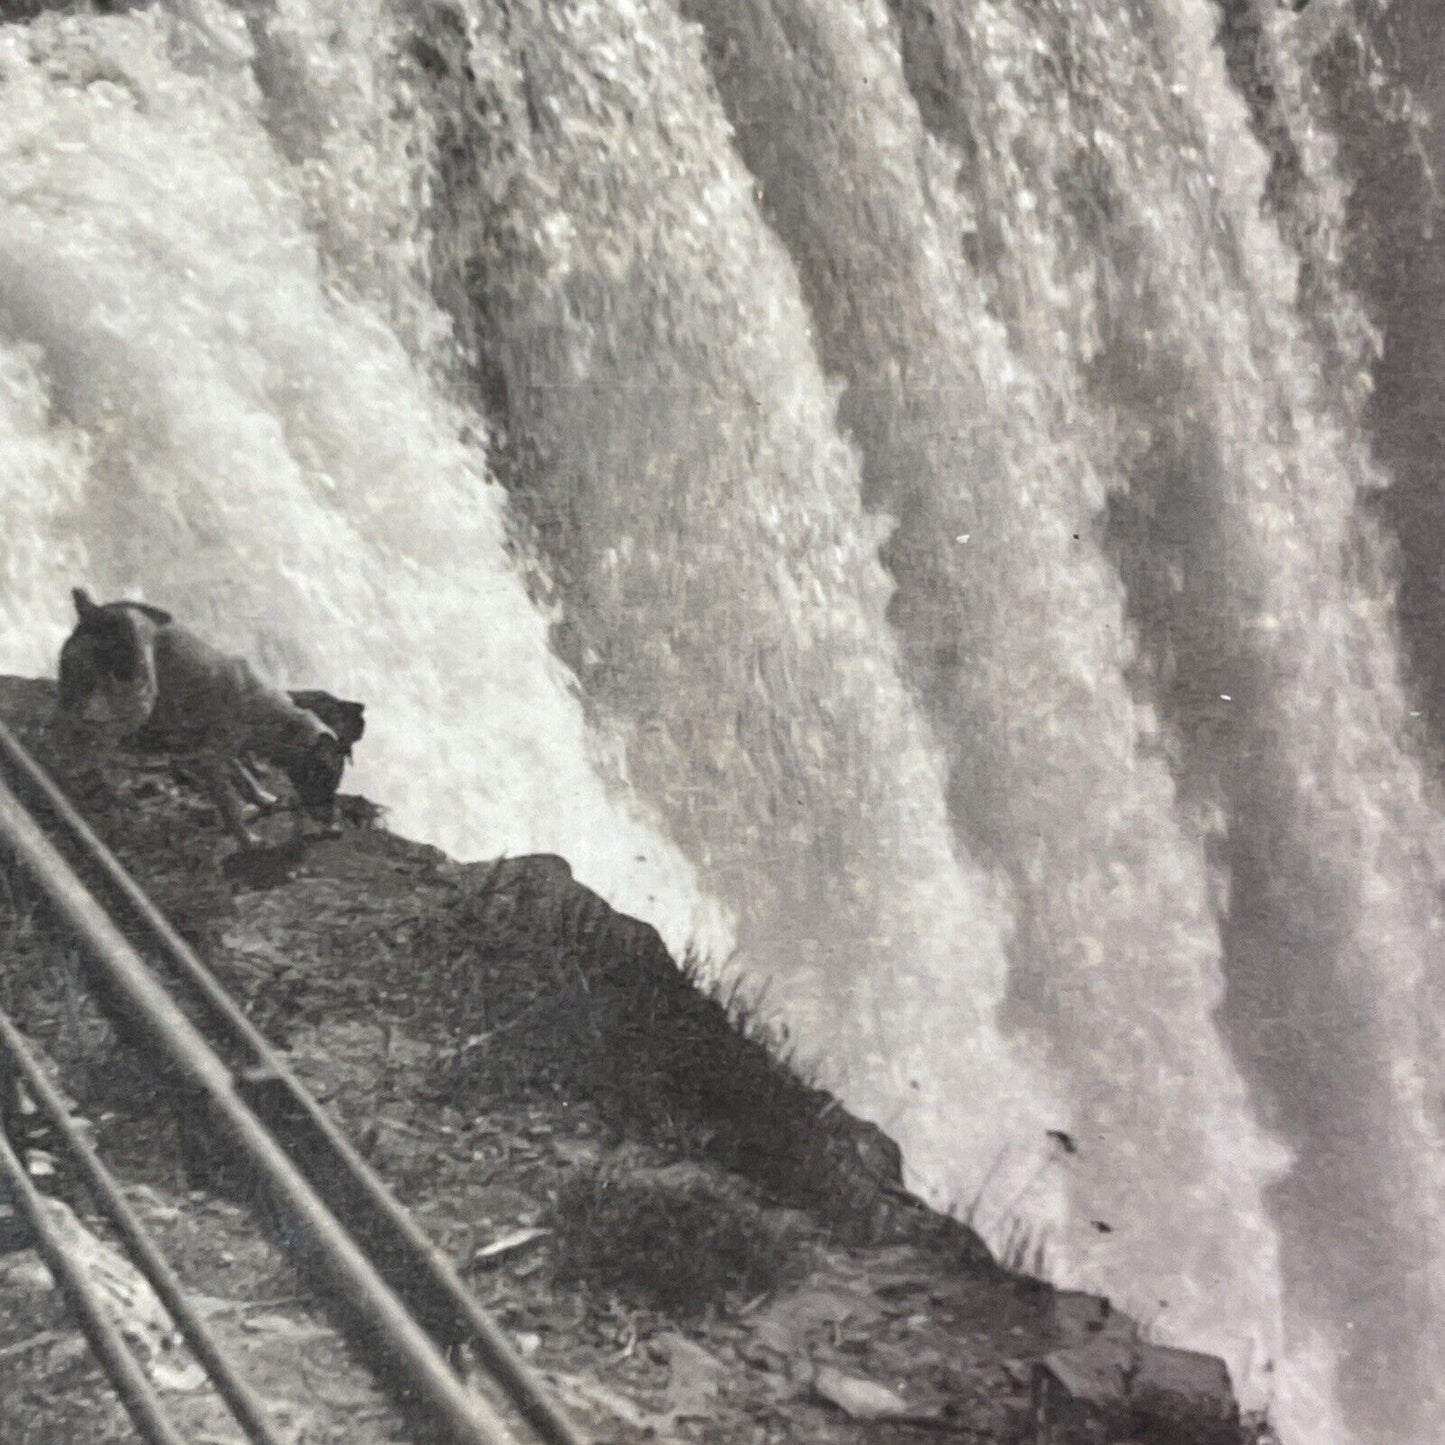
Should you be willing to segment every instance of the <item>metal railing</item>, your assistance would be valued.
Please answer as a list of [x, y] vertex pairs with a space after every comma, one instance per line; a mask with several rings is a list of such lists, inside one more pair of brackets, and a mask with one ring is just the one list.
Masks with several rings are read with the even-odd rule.
[[[215, 978], [8, 728], [0, 723], [0, 762], [31, 806], [0, 779], [0, 848], [31, 877], [57, 920], [81, 944], [104, 1005], [120, 1015], [173, 1084], [194, 1101], [253, 1172], [271, 1203], [294, 1227], [282, 1232], [324, 1283], [361, 1339], [449, 1440], [459, 1445], [510, 1445], [515, 1435], [494, 1407], [469, 1387], [444, 1353], [467, 1342], [502, 1394], [547, 1445], [585, 1445], [586, 1438], [554, 1401], [438, 1250]], [[143, 1229], [111, 1206], [125, 1201], [92, 1154], [75, 1156], [99, 1202], [148, 1274]], [[275, 1445], [255, 1398], [224, 1364], [216, 1385], [256, 1445]], [[202, 1018], [229, 1064], [188, 1016], [117, 924], [129, 921]], [[0, 1025], [0, 1042], [49, 1119], [65, 1105], [34, 1086], [35, 1067], [9, 1021]], [[207, 1369], [221, 1354], [213, 1339], [187, 1328], [184, 1303], [175, 1322]], [[174, 1435], [146, 1433], [144, 1396], [112, 1375], [146, 1440], [171, 1441]], [[169, 1308], [181, 1290], [158, 1269], [157, 1292]], [[75, 871], [78, 866], [100, 886], [104, 905]], [[34, 813], [43, 815], [70, 859], [47, 836]]]

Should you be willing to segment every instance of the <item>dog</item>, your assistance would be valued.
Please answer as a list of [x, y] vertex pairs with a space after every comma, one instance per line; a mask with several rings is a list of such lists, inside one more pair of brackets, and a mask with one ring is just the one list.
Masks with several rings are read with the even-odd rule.
[[227, 830], [247, 849], [261, 841], [246, 825], [237, 783], [252, 803], [264, 810], [278, 801], [261, 787], [245, 760], [260, 758], [279, 767], [292, 783], [303, 815], [323, 823], [328, 833], [335, 834], [335, 797], [350, 750], [364, 729], [363, 706], [308, 692], [336, 714], [345, 736], [285, 693], [264, 681], [245, 659], [222, 653], [160, 608], [128, 601], [97, 604], [78, 587], [72, 593], [78, 620], [59, 658], [57, 720], [63, 733], [93, 723], [116, 735], [191, 756], [203, 787], [217, 805]]

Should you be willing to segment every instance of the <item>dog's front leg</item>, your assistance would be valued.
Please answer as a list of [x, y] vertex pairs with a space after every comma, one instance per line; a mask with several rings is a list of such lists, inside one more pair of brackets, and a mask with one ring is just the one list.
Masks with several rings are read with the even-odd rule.
[[116, 766], [114, 733], [88, 720], [83, 713], [66, 708], [56, 708], [47, 725], [47, 735], [56, 752], [56, 759], [74, 781], [85, 786], [98, 786], [105, 796], [116, 798], [122, 791], [121, 775]]
[[230, 785], [226, 758], [206, 757], [199, 760], [198, 770], [205, 790], [219, 809], [226, 828], [237, 841], [247, 848], [259, 846], [263, 840], [245, 825], [241, 802]]
[[278, 796], [263, 787], [242, 756], [238, 756], [231, 761], [232, 771], [248, 801], [265, 812], [275, 809], [280, 801]]

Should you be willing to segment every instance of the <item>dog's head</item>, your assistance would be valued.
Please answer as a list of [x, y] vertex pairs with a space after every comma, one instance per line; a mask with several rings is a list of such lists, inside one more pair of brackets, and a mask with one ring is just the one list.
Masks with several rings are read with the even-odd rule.
[[106, 618], [129, 611], [140, 615], [161, 626], [169, 624], [174, 620], [172, 614], [160, 608], [141, 602], [124, 600], [103, 604], [96, 604], [86, 590], [81, 588], [72, 588], [72, 598], [81, 624], [101, 622]]
[[85, 682], [97, 686], [105, 682], [130, 682], [137, 676], [143, 664], [142, 647], [134, 617], [120, 604], [97, 605], [84, 590], [77, 588], [72, 593], [78, 616], [77, 624], [61, 653], [61, 689], [73, 695]]
[[68, 725], [82, 719], [96, 699], [108, 721], [128, 728], [143, 723], [154, 701], [154, 679], [148, 674], [146, 630], [170, 622], [169, 614], [145, 604], [124, 602], [97, 605], [83, 589], [76, 588], [72, 594], [79, 620], [63, 646], [59, 657], [57, 718]]
[[287, 751], [282, 761], [282, 766], [295, 790], [302, 810], [323, 821], [330, 821], [334, 810], [335, 798], [343, 777], [348, 751], [345, 745], [330, 729], [323, 727]]
[[364, 704], [338, 698], [327, 692], [319, 690], [299, 690], [288, 694], [296, 705], [310, 713], [333, 731], [343, 746], [349, 759], [353, 748], [365, 733]]
[[349, 758], [354, 745], [363, 737], [365, 730], [365, 722], [364, 718], [365, 706], [361, 703], [338, 699], [336, 703], [335, 718], [330, 724], [345, 748]]
[[90, 698], [97, 690], [106, 674], [106, 667], [95, 638], [78, 629], [66, 639], [59, 656], [57, 686], [59, 712], [69, 717], [79, 716]]

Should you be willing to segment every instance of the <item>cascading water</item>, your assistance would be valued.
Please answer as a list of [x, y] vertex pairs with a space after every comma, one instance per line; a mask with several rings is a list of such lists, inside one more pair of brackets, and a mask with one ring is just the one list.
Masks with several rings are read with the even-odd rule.
[[[1269, 1319], [1276, 1310], [1274, 1245], [1260, 1197], [1275, 1165], [1209, 1017], [1219, 1000], [1218, 941], [1202, 847], [1181, 825], [1171, 779], [1127, 684], [1131, 655], [1119, 585], [1097, 543], [1104, 488], [1084, 444], [1086, 411], [997, 323], [954, 249], [965, 222], [946, 155], [931, 145], [910, 94], [886, 11], [802, 4], [781, 7], [693, 4], [705, 20], [719, 85], [737, 124], [738, 146], [764, 185], [764, 199], [808, 286], [824, 355], [849, 381], [841, 412], [863, 446], [869, 499], [902, 520], [887, 552], [900, 587], [891, 613], [951, 764], [949, 800], [960, 836], [1004, 871], [1016, 902], [1009, 1018], [1041, 1037], [1075, 1107], [1080, 1150], [1070, 1178], [1075, 1230], [1057, 1241], [1066, 1274], [1098, 1283], [1127, 1273], [1139, 1307], [1167, 1308], [1171, 1327], [1221, 1344], [1219, 1302], [1235, 1320]], [[1131, 1218], [1143, 1200], [1189, 1199], [1151, 1232], [1127, 1225], [1102, 1244], [1085, 1240], [1090, 1219]], [[851, 187], [835, 184], [845, 166], [863, 180]]]
[[[1047, 1234], [1055, 1273], [1108, 1291], [1170, 1337], [1227, 1351], [1251, 1404], [1270, 1400], [1290, 1445], [1435, 1441], [1442, 1431], [1437, 942], [1444, 837], [1433, 783], [1409, 749], [1388, 557], [1359, 501], [1389, 480], [1373, 470], [1345, 340], [1360, 336], [1347, 276], [1319, 245], [1302, 305], [1294, 231], [1263, 218], [1262, 89], [1246, 112], [1199, 7], [1163, 0], [1092, 10], [1052, 0], [510, 0], [174, 0], [166, 6], [0, 27], [0, 399], [4, 462], [0, 662], [34, 672], [51, 666], [72, 582], [155, 596], [286, 674], [369, 700], [361, 785], [392, 806], [398, 825], [466, 855], [549, 847], [615, 902], [753, 978], [827, 1080], [900, 1138], [915, 1182], [998, 1235], [1022, 1215]], [[1286, 78], [1287, 127], [1306, 111], [1310, 54], [1350, 19], [1341, 0], [1315, 0], [1308, 45], [1263, 7], [1230, 0]], [[1314, 133], [1293, 153], [1325, 225], [1344, 225], [1333, 150]], [[1078, 1154], [1047, 1151], [1045, 1129], [1068, 1130]]]
[[[610, 797], [598, 778], [570, 680], [546, 648], [546, 626], [508, 559], [502, 499], [464, 417], [444, 401], [374, 308], [345, 297], [323, 272], [314, 238], [302, 225], [302, 193], [262, 127], [245, 31], [224, 10], [196, 10], [204, 26], [151, 10], [105, 22], [44, 22], [0, 31], [4, 83], [0, 295], [5, 350], [6, 462], [3, 629], [7, 665], [49, 671], [67, 620], [69, 586], [83, 579], [105, 594], [145, 591], [286, 674], [370, 699], [368, 786], [436, 840], [459, 850], [552, 848], [680, 931], [720, 937], [720, 921], [699, 911], [692, 867]], [[466, 787], [465, 814], [450, 802]]]
[[[651, 801], [738, 922], [738, 962], [802, 1033], [824, 1076], [897, 1132], [923, 1180], [956, 1193], [992, 1167], [1000, 1198], [1035, 1168], [1045, 1125], [1071, 1122], [992, 1022], [1003, 988], [1004, 956], [990, 890], [954, 857], [939, 768], [903, 684], [885, 617], [886, 584], [876, 553], [884, 532], [863, 513], [857, 462], [834, 427], [835, 398], [811, 354], [807, 314], [784, 252], [762, 225], [692, 36], [667, 6], [595, 7], [558, 14], [541, 5], [511, 14], [548, 35], [520, 64], [485, 27], [454, 60], [472, 73], [478, 112], [451, 139], [468, 164], [443, 172], [449, 223], [438, 253], [486, 324], [477, 341], [506, 401], [505, 424], [527, 456], [513, 463], [514, 497], [545, 556], [563, 614], [558, 641], [582, 682], [599, 727], [619, 739], [629, 783]], [[544, 97], [552, 118], [534, 127], [525, 119], [527, 92]], [[960, 1117], [956, 1100], [990, 1098], [992, 1119]], [[520, 115], [500, 146], [488, 120]], [[628, 59], [640, 44], [650, 58], [643, 78]]]

